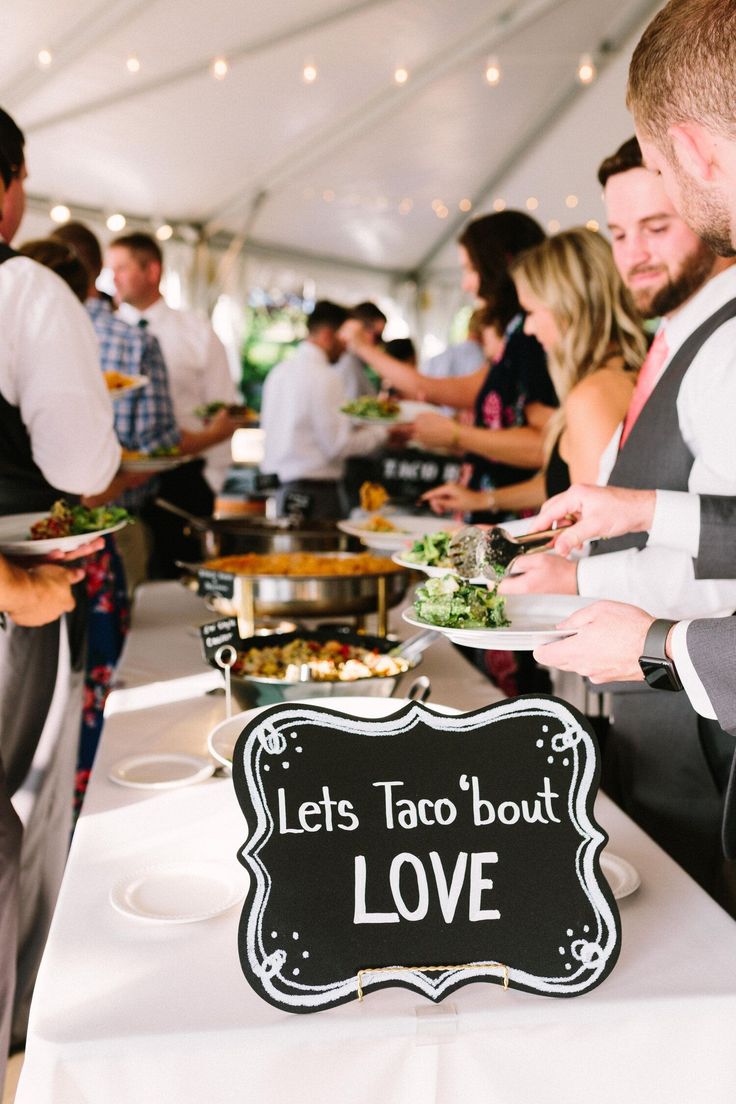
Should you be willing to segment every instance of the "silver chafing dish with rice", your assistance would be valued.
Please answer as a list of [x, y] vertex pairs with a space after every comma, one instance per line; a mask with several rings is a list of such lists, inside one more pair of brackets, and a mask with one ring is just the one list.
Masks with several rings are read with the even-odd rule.
[[402, 601], [408, 589], [410, 574], [387, 558], [368, 553], [322, 552], [292, 552], [270, 555], [252, 554], [216, 558], [200, 564], [180, 564], [188, 576], [182, 581], [207, 599], [211, 608], [222, 615], [237, 617], [241, 637], [253, 636], [257, 621], [262, 618], [316, 619], [377, 614], [377, 635], [385, 637], [388, 630], [388, 610]]

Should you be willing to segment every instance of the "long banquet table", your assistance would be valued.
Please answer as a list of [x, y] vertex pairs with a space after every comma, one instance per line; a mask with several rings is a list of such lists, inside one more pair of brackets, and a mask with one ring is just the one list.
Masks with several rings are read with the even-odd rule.
[[[641, 888], [620, 903], [623, 937], [621, 957], [611, 976], [597, 990], [576, 999], [549, 999], [484, 985], [469, 985], [436, 1006], [403, 989], [392, 989], [311, 1017], [287, 1014], [261, 1001], [244, 981], [237, 955], [238, 906], [205, 922], [158, 926], [119, 915], [109, 903], [110, 888], [124, 873], [182, 857], [234, 862], [246, 828], [228, 778], [157, 793], [123, 788], [107, 780], [111, 765], [124, 756], [147, 750], [205, 751], [207, 730], [223, 716], [223, 699], [205, 694], [219, 677], [203, 670], [194, 627], [209, 619], [200, 601], [174, 584], [150, 584], [139, 591], [131, 633], [120, 669], [121, 688], [111, 695], [101, 748], [75, 836], [36, 991], [17, 1104], [224, 1104], [302, 1102], [311, 1104], [418, 1104], [478, 1101], [506, 1104], [619, 1104], [623, 1102], [731, 1104], [736, 1083], [736, 924], [604, 796], [598, 798], [597, 815], [609, 834], [611, 850], [632, 862], [642, 876]], [[432, 677], [435, 701], [472, 710], [492, 700], [492, 687], [446, 640], [426, 652], [422, 670]]]

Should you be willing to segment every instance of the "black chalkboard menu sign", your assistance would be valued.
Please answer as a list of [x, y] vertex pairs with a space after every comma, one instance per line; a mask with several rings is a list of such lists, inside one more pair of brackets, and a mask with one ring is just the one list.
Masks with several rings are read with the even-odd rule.
[[241, 642], [237, 618], [233, 617], [226, 617], [200, 626], [199, 631], [204, 656], [206, 660], [214, 659], [220, 648], [226, 645], [231, 645], [236, 648]]
[[197, 571], [199, 596], [211, 596], [231, 599], [234, 595], [235, 576], [229, 573], [201, 567]]
[[385, 719], [358, 719], [317, 704], [282, 703], [257, 715], [240, 735], [233, 758], [233, 783], [251, 834], [238, 857], [252, 875], [239, 929], [240, 962], [247, 980], [261, 997], [284, 1010], [306, 1013], [325, 1009], [389, 986], [404, 986], [436, 1002], [471, 981], [498, 984], [534, 993], [562, 997], [583, 994], [601, 983], [616, 963], [620, 944], [619, 916], [611, 891], [600, 870], [599, 856], [607, 838], [592, 814], [599, 775], [597, 742], [582, 716], [558, 698], [520, 697], [467, 714], [444, 715], [414, 701]]

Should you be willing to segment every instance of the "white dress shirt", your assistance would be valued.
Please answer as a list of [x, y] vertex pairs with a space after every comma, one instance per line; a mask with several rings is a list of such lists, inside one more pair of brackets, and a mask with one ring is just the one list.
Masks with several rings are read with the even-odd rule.
[[76, 495], [94, 495], [106, 489], [119, 468], [121, 450], [114, 432], [112, 405], [99, 364], [98, 344], [88, 314], [66, 284], [52, 271], [26, 257], [16, 257], [0, 265], [0, 325], [3, 336], [0, 346], [0, 391], [9, 404], [17, 407], [30, 437], [34, 460], [51, 487]]
[[386, 441], [386, 430], [379, 426], [353, 426], [350, 418], [339, 411], [346, 400], [340, 375], [318, 346], [308, 340], [300, 344], [293, 357], [278, 364], [269, 372], [264, 385], [260, 424], [265, 433], [263, 471], [277, 475], [282, 483], [305, 479], [338, 481], [343, 476], [345, 458], [369, 453]]
[[[701, 580], [694, 577], [692, 558], [696, 553], [699, 534], [699, 505], [685, 495], [659, 491], [651, 539], [643, 550], [632, 549], [581, 559], [578, 564], [578, 588], [581, 595], [631, 602], [657, 616], [677, 618], [729, 615], [736, 607], [736, 580]], [[724, 323], [699, 350], [682, 382], [676, 402], [681, 433], [694, 458], [688, 482], [688, 491], [736, 496], [736, 439], [734, 433], [734, 413], [736, 409], [736, 318]], [[664, 320], [669, 354], [662, 371], [692, 332], [727, 301], [736, 297], [736, 267], [731, 267], [712, 279], [672, 317]], [[606, 484], [616, 458], [621, 430], [620, 425], [601, 459], [598, 483]], [[697, 507], [696, 533], [670, 547], [672, 531], [692, 527]], [[668, 521], [668, 510], [675, 512]]]
[[[230, 373], [226, 350], [205, 318], [192, 311], [174, 309], [168, 306], [163, 298], [159, 299], [144, 311], [139, 311], [127, 304], [122, 304], [119, 313], [124, 320], [134, 325], [145, 318], [149, 331], [158, 339], [168, 371], [171, 396], [177, 425], [196, 432], [202, 429], [202, 423], [194, 413], [196, 407], [212, 402], [239, 403], [238, 393]], [[207, 451], [206, 458], [205, 475], [214, 490], [219, 490], [231, 461], [231, 446], [228, 440]]]

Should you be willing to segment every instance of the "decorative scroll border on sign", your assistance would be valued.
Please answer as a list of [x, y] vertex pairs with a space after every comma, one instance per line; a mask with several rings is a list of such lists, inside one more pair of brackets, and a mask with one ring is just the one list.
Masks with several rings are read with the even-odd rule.
[[591, 910], [589, 930], [583, 939], [568, 928], [560, 937], [575, 965], [571, 971], [555, 976], [537, 976], [513, 965], [481, 960], [454, 966], [421, 966], [365, 967], [359, 972], [323, 985], [309, 985], [288, 976], [283, 970], [288, 956], [284, 948], [267, 953], [262, 932], [272, 884], [269, 871], [258, 855], [276, 828], [265, 797], [261, 776], [262, 760], [283, 754], [287, 748], [286, 732], [296, 724], [315, 724], [347, 734], [377, 735], [375, 720], [355, 718], [302, 704], [295, 707], [279, 706], [277, 714], [267, 713], [236, 746], [235, 772], [243, 775], [256, 821], [249, 839], [238, 856], [254, 880], [253, 899], [241, 918], [241, 944], [245, 946], [249, 967], [260, 982], [265, 995], [277, 1005], [299, 1011], [312, 1011], [349, 1000], [391, 983], [408, 987], [436, 1002], [470, 981], [484, 980], [552, 996], [570, 996], [590, 990], [610, 970], [619, 950], [618, 919], [597, 878], [595, 860], [608, 838], [591, 820], [586, 810], [596, 776], [597, 752], [593, 737], [564, 703], [556, 699], [523, 697], [463, 715], [439, 715], [418, 703], [380, 722], [381, 739], [405, 733], [421, 722], [439, 732], [462, 733], [488, 727], [511, 718], [529, 717], [554, 721], [562, 730], [551, 737], [550, 751], [570, 756], [569, 788], [566, 797], [568, 817], [580, 837], [574, 860], [578, 882]]

